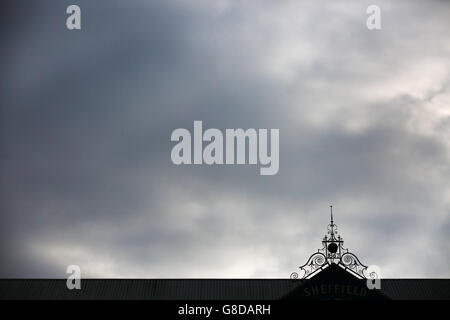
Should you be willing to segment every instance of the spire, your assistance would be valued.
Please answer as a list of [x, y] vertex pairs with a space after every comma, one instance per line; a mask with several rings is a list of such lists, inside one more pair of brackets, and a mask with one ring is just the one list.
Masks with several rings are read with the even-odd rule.
[[333, 225], [333, 212], [332, 207], [334, 206], [330, 205], [331, 217], [331, 225]]
[[329, 226], [329, 232], [332, 240], [334, 240], [335, 234], [336, 234], [335, 229], [336, 227], [333, 220], [333, 214], [332, 207], [334, 206], [330, 205], [331, 219]]

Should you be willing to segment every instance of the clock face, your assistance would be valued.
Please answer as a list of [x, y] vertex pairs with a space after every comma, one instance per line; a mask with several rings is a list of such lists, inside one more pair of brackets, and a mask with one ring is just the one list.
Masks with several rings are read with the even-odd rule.
[[336, 253], [338, 249], [338, 247], [336, 243], [330, 243], [328, 246], [328, 251], [331, 253]]

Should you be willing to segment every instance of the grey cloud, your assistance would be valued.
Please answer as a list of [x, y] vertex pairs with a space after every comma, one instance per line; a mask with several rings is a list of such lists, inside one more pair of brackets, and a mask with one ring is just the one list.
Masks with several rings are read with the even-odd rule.
[[[64, 29], [65, 2], [44, 1], [39, 4], [12, 4], [14, 18], [7, 39], [8, 49], [2, 63], [7, 71], [2, 77], [2, 135], [1, 182], [2, 260], [1, 277], [62, 277], [68, 264], [79, 264], [87, 277], [286, 277], [318, 247], [328, 221], [328, 203], [336, 206], [336, 219], [346, 243], [366, 264], [377, 264], [389, 277], [448, 277], [449, 250], [442, 240], [447, 234], [450, 186], [448, 124], [449, 116], [439, 100], [449, 96], [448, 85], [449, 53], [448, 4], [444, 2], [401, 2], [382, 1], [383, 30], [371, 33], [365, 27], [365, 5], [355, 1], [331, 5], [309, 1], [229, 3], [194, 2], [189, 5], [179, 1], [80, 2], [83, 12], [83, 31], [72, 33]], [[232, 167], [174, 166], [170, 160], [170, 133], [179, 126], [192, 130], [193, 120], [203, 120], [204, 127], [229, 128], [280, 128], [280, 172], [275, 176], [261, 177], [253, 166]], [[436, 260], [436, 269], [429, 269], [427, 260]], [[419, 74], [430, 80], [410, 77]], [[423, 24], [411, 23], [423, 19]]]

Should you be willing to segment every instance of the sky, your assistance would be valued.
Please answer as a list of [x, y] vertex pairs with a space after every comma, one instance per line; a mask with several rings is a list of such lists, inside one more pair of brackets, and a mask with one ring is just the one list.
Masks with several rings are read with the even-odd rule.
[[[1, 20], [0, 85], [0, 222], [1, 241], [0, 278], [64, 278], [68, 264], [80, 266], [83, 278], [286, 278], [319, 249], [329, 221], [329, 205], [333, 204], [334, 220], [347, 248], [366, 265], [378, 265], [383, 278], [450, 278], [450, 86], [450, 1], [277, 1], [177, 0], [83, 1], [6, 1]], [[170, 155], [174, 143], [170, 139], [173, 130], [184, 127], [192, 132], [194, 120], [203, 120], [203, 128], [278, 128], [280, 133], [279, 173], [262, 177], [255, 165], [173, 165]], [[81, 30], [66, 30], [66, 6], [75, 3], [81, 7]], [[373, 3], [381, 8], [381, 30], [368, 30], [366, 8]]]

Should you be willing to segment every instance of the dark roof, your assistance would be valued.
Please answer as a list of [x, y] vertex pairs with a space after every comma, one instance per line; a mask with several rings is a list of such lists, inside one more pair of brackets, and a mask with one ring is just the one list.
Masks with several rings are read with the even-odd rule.
[[[313, 279], [307, 280], [273, 279], [81, 279], [81, 290], [67, 290], [65, 279], [2, 279], [0, 283], [0, 299], [156, 299], [179, 300], [199, 300], [203, 299], [216, 300], [239, 300], [246, 299], [263, 300], [280, 299], [289, 297], [299, 299], [306, 298], [300, 294], [293, 294], [306, 285], [319, 285], [324, 283]], [[450, 279], [382, 279], [381, 286], [381, 293], [390, 299], [450, 299]]]

